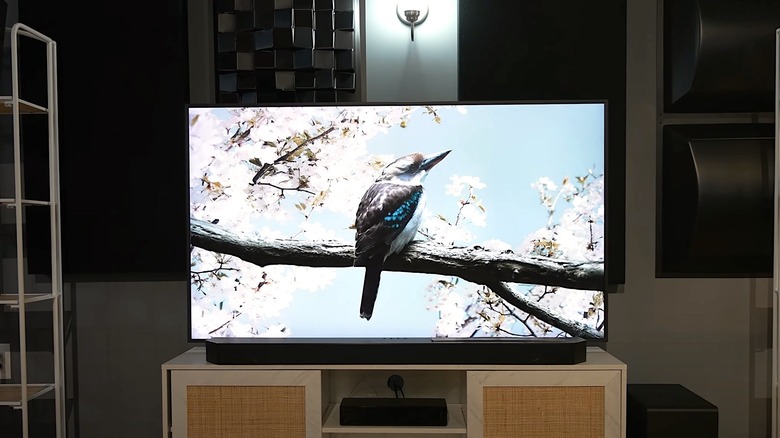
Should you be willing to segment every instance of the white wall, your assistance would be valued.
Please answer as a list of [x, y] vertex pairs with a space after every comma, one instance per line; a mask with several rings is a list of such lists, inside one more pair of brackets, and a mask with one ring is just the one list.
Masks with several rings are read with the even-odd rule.
[[415, 29], [415, 41], [411, 42], [410, 27], [399, 20], [396, 14], [397, 1], [381, 0], [364, 0], [365, 27], [364, 32], [364, 57], [366, 77], [365, 90], [365, 101], [373, 102], [457, 101], [457, 48], [458, 36], [457, 0], [429, 0], [429, 17]]

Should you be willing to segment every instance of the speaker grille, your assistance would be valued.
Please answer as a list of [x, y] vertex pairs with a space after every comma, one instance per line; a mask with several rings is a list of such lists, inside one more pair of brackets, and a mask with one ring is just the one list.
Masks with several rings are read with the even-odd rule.
[[534, 386], [530, 387], [500, 386], [483, 388], [483, 406], [484, 412], [483, 433], [485, 438], [561, 438], [566, 437], [589, 438], [605, 438], [605, 410], [604, 387], [574, 386]]

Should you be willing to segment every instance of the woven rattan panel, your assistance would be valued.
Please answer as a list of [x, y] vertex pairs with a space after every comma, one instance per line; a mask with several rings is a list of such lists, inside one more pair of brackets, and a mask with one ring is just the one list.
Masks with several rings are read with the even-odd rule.
[[483, 387], [483, 405], [484, 413], [483, 432], [485, 438], [605, 438], [605, 412], [604, 387], [572, 386], [525, 386], [506, 386], [504, 387]]
[[305, 438], [306, 431], [305, 420], [305, 388], [301, 386], [187, 386], [187, 429], [189, 438], [248, 438], [252, 437], [275, 438]]

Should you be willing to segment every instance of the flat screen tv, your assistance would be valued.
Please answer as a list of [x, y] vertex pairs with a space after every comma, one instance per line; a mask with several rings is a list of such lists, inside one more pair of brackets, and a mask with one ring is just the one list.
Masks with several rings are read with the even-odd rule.
[[189, 213], [190, 221], [188, 303], [191, 341], [219, 338], [283, 338], [372, 339], [504, 337], [605, 339], [605, 213], [606, 101], [532, 102], [406, 104], [282, 104], [242, 106], [188, 106]]

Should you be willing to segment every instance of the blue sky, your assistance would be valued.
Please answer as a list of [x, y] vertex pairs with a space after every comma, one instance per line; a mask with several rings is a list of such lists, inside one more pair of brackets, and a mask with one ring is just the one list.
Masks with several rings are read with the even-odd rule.
[[[451, 153], [433, 169], [425, 184], [428, 195], [428, 209], [454, 219], [457, 207], [455, 198], [444, 192], [452, 174], [478, 176], [487, 187], [476, 192], [487, 209], [487, 228], [469, 227], [477, 237], [473, 243], [491, 239], [500, 239], [513, 245], [519, 244], [526, 235], [545, 225], [547, 214], [531, 184], [541, 177], [548, 177], [559, 185], [564, 177], [582, 175], [590, 168], [602, 173], [604, 166], [604, 110], [601, 104], [504, 104], [500, 105], [467, 105], [467, 114], [462, 114], [454, 109], [441, 109], [442, 124], [434, 124], [421, 110], [415, 113], [406, 128], [394, 128], [386, 135], [381, 134], [368, 142], [369, 153], [401, 155], [415, 151], [426, 153], [452, 149]], [[314, 292], [297, 292], [291, 305], [278, 320], [290, 326], [294, 336], [319, 337], [355, 336], [364, 337], [382, 337], [431, 336], [437, 317], [436, 313], [426, 310], [426, 287], [435, 277], [429, 275], [384, 272], [374, 314], [370, 321], [361, 320], [358, 314], [363, 273], [363, 268], [339, 269], [337, 280], [326, 290]], [[351, 230], [343, 230], [343, 217], [336, 222], [322, 224], [342, 230], [341, 235], [350, 240], [354, 235]], [[327, 221], [328, 217], [320, 216], [319, 221]]]

